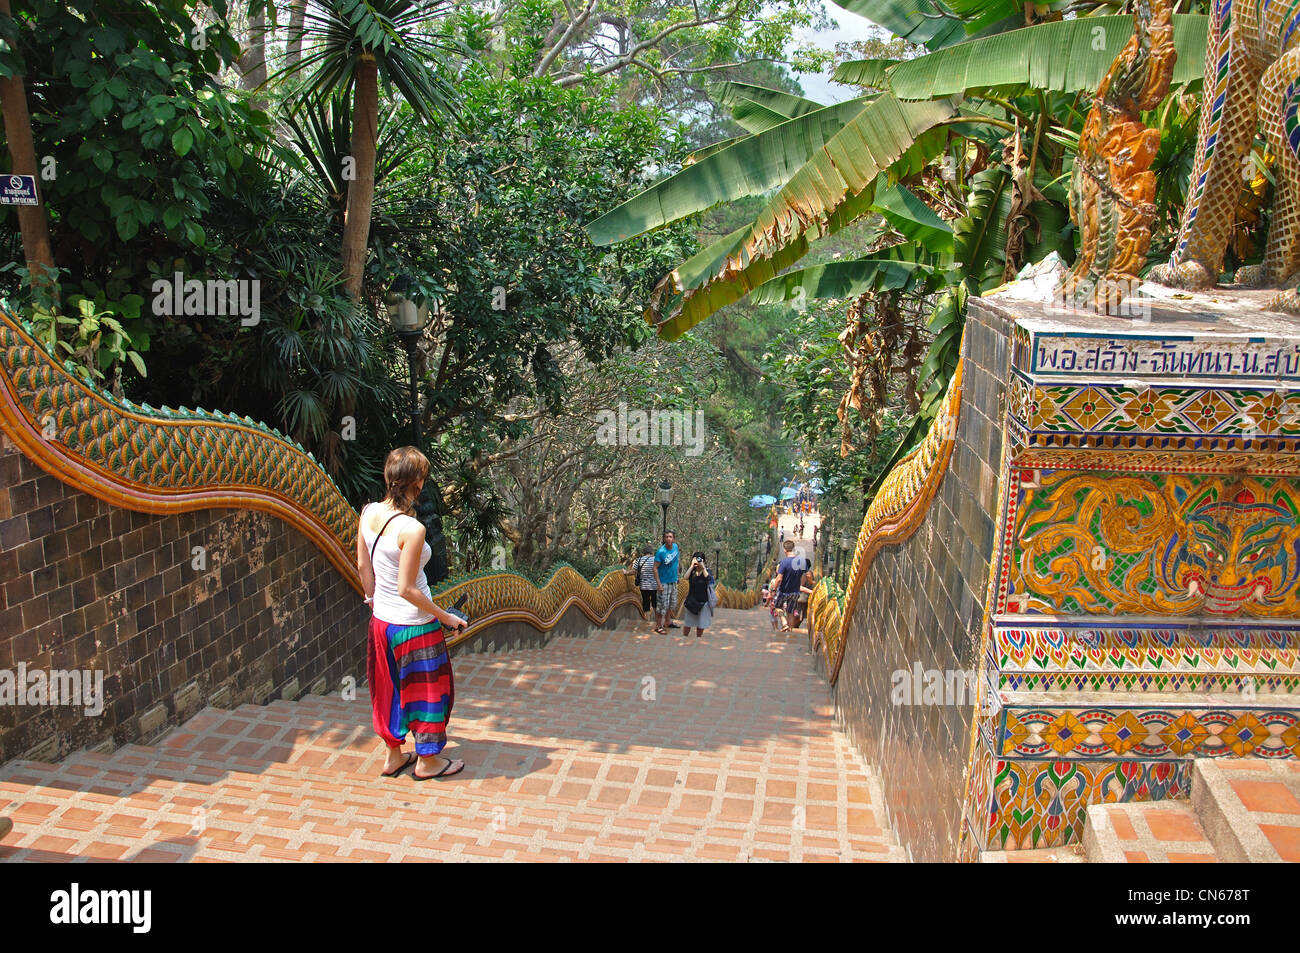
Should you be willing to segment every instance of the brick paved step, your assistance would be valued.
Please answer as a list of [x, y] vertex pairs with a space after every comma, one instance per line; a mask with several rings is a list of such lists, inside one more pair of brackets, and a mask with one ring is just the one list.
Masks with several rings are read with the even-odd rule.
[[1095, 863], [1149, 863], [1154, 862], [1203, 863], [1216, 861], [1214, 846], [1198, 820], [1189, 801], [1180, 800], [1093, 805], [1088, 808], [1083, 840], [1088, 861]]
[[1197, 760], [1193, 774], [1191, 804], [1199, 821], [1213, 844], [1219, 859], [1225, 862], [1300, 862], [1300, 764], [1293, 760], [1279, 761], [1256, 759]]
[[1082, 863], [1087, 862], [1080, 844], [1059, 847], [1012, 851], [982, 851], [979, 859], [979, 863]]
[[1191, 800], [1095, 805], [1089, 808], [1083, 837], [1089, 862], [1300, 862], [1300, 766], [1292, 760], [1224, 759], [1197, 759], [1194, 764]]
[[[799, 639], [773, 641], [764, 615], [721, 609], [709, 636], [699, 641], [620, 630], [554, 640], [541, 650], [460, 656], [456, 661], [457, 699], [448, 754], [470, 764], [463, 774], [441, 782], [377, 778], [382, 761], [364, 688], [352, 702], [335, 695], [203, 711], [153, 745], [78, 754], [57, 765], [13, 761], [0, 770], [0, 813], [13, 819], [15, 829], [0, 846], [0, 859], [267, 860], [906, 860], [886, 822], [878, 779], [833, 724], [828, 695]], [[642, 698], [647, 674], [654, 680], [655, 699]]]

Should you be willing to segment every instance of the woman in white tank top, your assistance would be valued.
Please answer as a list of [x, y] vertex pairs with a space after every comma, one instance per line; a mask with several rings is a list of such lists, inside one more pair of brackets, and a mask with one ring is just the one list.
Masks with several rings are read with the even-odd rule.
[[[413, 763], [415, 780], [450, 777], [464, 769], [464, 762], [438, 756], [446, 744], [446, 728], [454, 702], [454, 683], [444, 632], [455, 632], [462, 621], [434, 603], [422, 568], [431, 556], [423, 525], [414, 517], [414, 507], [429, 473], [428, 459], [414, 447], [400, 447], [389, 454], [384, 467], [387, 496], [362, 510], [357, 541], [358, 568], [368, 604], [375, 610], [369, 628], [367, 666], [374, 727], [389, 750], [382, 775], [393, 778]], [[415, 753], [409, 756], [402, 749], [408, 732], [414, 735]]]

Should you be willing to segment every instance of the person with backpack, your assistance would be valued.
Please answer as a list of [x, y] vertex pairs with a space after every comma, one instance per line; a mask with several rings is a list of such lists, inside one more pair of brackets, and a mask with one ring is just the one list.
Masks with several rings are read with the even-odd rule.
[[646, 544], [642, 548], [641, 555], [634, 559], [629, 568], [624, 573], [634, 578], [640, 591], [642, 600], [641, 609], [643, 619], [650, 619], [654, 608], [658, 586], [653, 551], [650, 545]]
[[776, 598], [778, 607], [786, 614], [786, 622], [780, 631], [787, 632], [798, 627], [800, 621], [798, 601], [803, 573], [809, 568], [807, 560], [796, 554], [793, 540], [784, 540], [783, 545], [786, 555], [779, 564], [776, 587], [777, 593]]
[[684, 613], [683, 624], [685, 637], [689, 637], [692, 628], [696, 628], [696, 638], [701, 637], [704, 630], [711, 624], [712, 610], [716, 605], [717, 597], [714, 577], [707, 569], [705, 553], [695, 552], [686, 578], [688, 590], [684, 600]]

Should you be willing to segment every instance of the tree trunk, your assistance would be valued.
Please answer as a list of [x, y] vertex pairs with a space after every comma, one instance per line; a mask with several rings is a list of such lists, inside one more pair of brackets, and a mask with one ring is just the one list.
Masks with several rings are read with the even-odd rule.
[[377, 64], [373, 55], [363, 53], [356, 68], [351, 151], [355, 166], [355, 178], [349, 182], [341, 258], [346, 291], [355, 299], [360, 300], [373, 201], [378, 115], [377, 88]]
[[288, 30], [287, 53], [287, 65], [291, 67], [296, 65], [302, 58], [303, 46], [303, 33], [307, 0], [292, 0]]
[[[30, 116], [26, 100], [23, 79], [21, 75], [0, 80], [0, 112], [3, 116], [4, 131], [9, 147], [12, 174], [38, 176]], [[15, 206], [26, 263], [33, 286], [51, 281], [54, 263], [47, 216], [43, 199], [43, 192], [38, 185], [37, 196], [39, 204], [32, 206]], [[10, 0], [0, 0], [0, 15], [11, 17]]]
[[267, 79], [266, 48], [266, 17], [264, 8], [250, 16], [248, 27], [249, 46], [241, 57], [238, 64], [241, 74], [241, 84], [245, 90], [255, 90], [264, 84]]

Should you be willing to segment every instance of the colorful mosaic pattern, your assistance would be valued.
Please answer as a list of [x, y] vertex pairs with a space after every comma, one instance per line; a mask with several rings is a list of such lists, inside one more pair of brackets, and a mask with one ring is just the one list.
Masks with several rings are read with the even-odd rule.
[[1067, 628], [1027, 628], [1011, 625], [995, 625], [991, 644], [993, 669], [999, 673], [999, 689], [1023, 692], [1093, 691], [1152, 692], [1300, 693], [1300, 632], [1293, 628], [1206, 628], [1159, 626], [1125, 629]]
[[992, 748], [1001, 757], [1019, 759], [1127, 758], [1154, 759], [1233, 756], [1240, 757], [1290, 758], [1300, 756], [1300, 719], [1295, 712], [1264, 707], [1218, 707], [1204, 699], [1167, 697], [1160, 707], [1144, 709], [1053, 705], [1043, 708], [1003, 709]]
[[[1238, 273], [1238, 283], [1263, 286], [1280, 284], [1300, 270], [1300, 144], [1296, 136], [1296, 98], [1292, 86], [1300, 76], [1300, 9], [1294, 3], [1215, 0], [1212, 8], [1205, 60], [1204, 90], [1196, 158], [1179, 236], [1171, 261], [1152, 271], [1152, 279], [1172, 286], [1195, 289], [1212, 286], [1221, 271], [1241, 188], [1241, 164], [1261, 125], [1271, 153], [1276, 159], [1274, 208], [1262, 265]], [[1280, 297], [1273, 307], [1293, 307], [1296, 297], [1293, 292]]]
[[[1054, 434], [1083, 438], [1099, 435], [1170, 436], [1234, 438], [1232, 449], [1248, 448], [1255, 451], [1300, 448], [1300, 390], [1192, 386], [1162, 387], [1104, 384], [1035, 384], [1020, 374], [1014, 375], [1008, 394], [1010, 418], [1024, 430], [1022, 442], [1051, 447]], [[1215, 442], [1213, 449], [1230, 449], [1227, 439]]]
[[1093, 803], [1188, 796], [1187, 774], [1193, 757], [1300, 758], [1300, 463], [1300, 390], [1295, 379], [1300, 342], [1286, 330], [1255, 335], [1221, 331], [1211, 323], [1137, 328], [1120, 336], [1029, 316], [1012, 327], [1012, 373], [1007, 392], [1006, 443], [991, 616], [982, 645], [983, 693], [977, 709], [963, 814], [962, 859], [975, 860], [981, 850], [1057, 846], [1079, 840], [1086, 806]]
[[1170, 474], [1158, 476], [1040, 471], [1036, 482], [1021, 480], [1012, 552], [1008, 609], [1022, 613], [1175, 615], [1198, 614], [1300, 618], [1300, 482], [1284, 478]]
[[1096, 803], [1119, 803], [1190, 797], [1191, 761], [1142, 762], [1138, 761], [1093, 762], [1085, 761], [990, 760], [992, 779], [987, 806], [968, 820], [968, 828], [974, 827], [975, 849], [964, 854], [969, 859], [981, 849], [1006, 850], [1033, 849], [1071, 844], [1080, 841], [1088, 805]]

